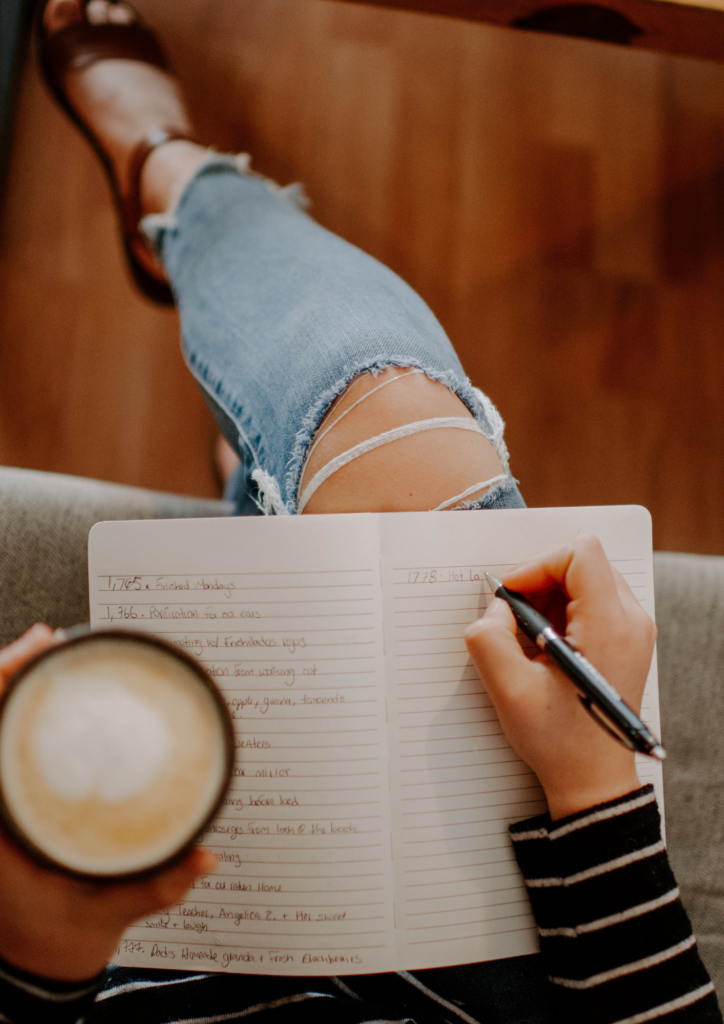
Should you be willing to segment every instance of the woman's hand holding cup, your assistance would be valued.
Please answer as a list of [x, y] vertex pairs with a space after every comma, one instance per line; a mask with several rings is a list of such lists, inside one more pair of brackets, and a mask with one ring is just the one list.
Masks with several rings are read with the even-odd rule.
[[[91, 978], [98, 974], [110, 960], [124, 931], [135, 921], [179, 902], [195, 879], [215, 871], [216, 859], [212, 853], [195, 848], [179, 863], [157, 875], [138, 881], [115, 883], [76, 879], [41, 866], [20, 851], [16, 844], [0, 831], [0, 956], [17, 967], [42, 976], [73, 981]], [[32, 658], [57, 643], [60, 638], [48, 626], [36, 625], [17, 641], [0, 651], [0, 695], [13, 674]]]

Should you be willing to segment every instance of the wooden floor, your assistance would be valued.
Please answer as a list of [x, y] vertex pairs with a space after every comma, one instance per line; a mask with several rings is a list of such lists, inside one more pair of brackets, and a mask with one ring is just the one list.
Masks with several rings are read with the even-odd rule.
[[[312, 0], [142, 0], [137, 5], [159, 30], [183, 80], [203, 138], [224, 148], [251, 150], [258, 168], [285, 181], [304, 180], [320, 221], [391, 265], [422, 293], [447, 328], [472, 378], [494, 397], [507, 421], [513, 467], [529, 505], [638, 502], [651, 508], [657, 547], [724, 554], [724, 66], [384, 9]], [[105, 181], [85, 145], [50, 103], [29, 66], [24, 77], [0, 241], [0, 462], [204, 495], [216, 493], [209, 453], [215, 429], [178, 352], [176, 313], [155, 309], [133, 293], [123, 268]]]

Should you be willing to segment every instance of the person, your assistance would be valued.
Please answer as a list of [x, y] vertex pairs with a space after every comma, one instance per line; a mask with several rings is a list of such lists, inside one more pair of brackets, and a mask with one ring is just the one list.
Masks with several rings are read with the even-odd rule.
[[[179, 303], [185, 357], [228, 442], [241, 458], [229, 488], [239, 515], [521, 507], [523, 502], [508, 466], [501, 419], [488, 397], [471, 387], [444, 332], [422, 300], [389, 270], [316, 224], [304, 211], [297, 191], [279, 188], [251, 171], [248, 158], [214, 153], [197, 144], [178, 87], [154, 38], [129, 6], [99, 0], [51, 0], [40, 7], [37, 38], [46, 81], [104, 162], [118, 205], [129, 265], [139, 286], [155, 301]], [[197, 849], [172, 870], [152, 880], [122, 887], [83, 883], [38, 868], [0, 835], [0, 1013], [9, 1021], [231, 1021], [242, 1018], [335, 1021], [494, 1021], [498, 1024], [541, 1024], [548, 1021], [721, 1021], [715, 995], [700, 960], [666, 860], [653, 794], [639, 787], [632, 758], [587, 721], [569, 686], [544, 660], [529, 664], [518, 647], [510, 614], [495, 601], [488, 615], [470, 629], [467, 644], [513, 745], [540, 775], [551, 815], [512, 827], [515, 848], [541, 930], [541, 955], [454, 968], [362, 977], [299, 979], [105, 969], [127, 924], [179, 901], [193, 880], [213, 869], [209, 853]], [[651, 657], [654, 629], [593, 540], [583, 540], [506, 576], [506, 583], [546, 598], [551, 590], [567, 600], [568, 632], [637, 707]], [[40, 625], [0, 654], [0, 682], [56, 637]]]
[[[280, 978], [104, 970], [126, 926], [133, 920], [179, 900], [195, 876], [209, 872], [209, 854], [197, 848], [181, 865], [150, 881], [124, 886], [103, 886], [66, 879], [34, 865], [0, 836], [0, 1013], [9, 1021], [74, 1021], [207, 1022], [245, 1018], [361, 1022], [401, 1020], [482, 1022], [507, 1020], [635, 1024], [656, 1019], [673, 1024], [710, 1024], [721, 1019], [712, 985], [703, 966], [667, 860], [654, 794], [638, 782], [633, 754], [601, 730], [580, 707], [573, 685], [542, 656], [530, 663], [516, 640], [516, 624], [506, 604], [495, 598], [484, 617], [467, 629], [468, 648], [511, 744], [538, 775], [546, 795], [549, 813], [511, 826], [511, 835], [540, 932], [541, 954], [517, 959], [534, 966], [538, 960], [548, 977], [524, 1008], [514, 986], [523, 976], [497, 974], [494, 984], [484, 969], [509, 962], [388, 975], [321, 979]], [[507, 573], [504, 583], [532, 596], [543, 610], [565, 601], [565, 631], [638, 711], [653, 650], [656, 629], [594, 538], [586, 537]], [[39, 626], [0, 654], [0, 681], [56, 638], [48, 628]]]

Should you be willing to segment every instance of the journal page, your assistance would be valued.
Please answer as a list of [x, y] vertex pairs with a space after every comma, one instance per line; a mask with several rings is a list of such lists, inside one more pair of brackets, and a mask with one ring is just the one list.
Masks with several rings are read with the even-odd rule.
[[113, 961], [119, 965], [272, 974], [338, 974], [389, 970], [395, 954], [379, 566], [379, 525], [377, 517], [359, 515], [102, 523], [92, 529], [89, 546], [92, 625], [144, 630], [180, 645], [203, 663], [222, 690], [235, 724], [237, 755], [233, 783], [219, 816], [204, 835], [202, 845], [216, 852], [219, 871], [197, 881], [186, 901], [129, 929]]
[[[484, 577], [485, 570], [499, 576], [515, 564], [588, 532], [598, 535], [611, 562], [622, 572], [646, 610], [654, 617], [650, 515], [636, 506], [600, 507], [399, 514], [381, 516], [383, 587], [389, 726], [398, 963], [411, 970], [526, 954], [537, 950], [537, 937], [522, 878], [515, 862], [508, 833], [509, 824], [544, 811], [546, 806], [537, 778], [507, 744], [490, 700], [468, 655], [462, 636], [467, 625], [482, 614], [491, 596]], [[656, 733], [660, 733], [655, 659], [648, 680], [642, 715]], [[654, 782], [661, 800], [661, 764], [641, 757], [638, 771], [642, 782]]]

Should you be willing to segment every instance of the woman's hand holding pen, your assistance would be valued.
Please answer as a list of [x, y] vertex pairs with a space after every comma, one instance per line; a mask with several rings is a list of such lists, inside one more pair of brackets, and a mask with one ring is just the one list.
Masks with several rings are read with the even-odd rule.
[[[551, 815], [554, 820], [628, 793], [639, 787], [633, 754], [610, 737], [592, 720], [580, 703], [577, 689], [544, 654], [530, 662], [517, 642], [515, 618], [506, 603], [496, 597], [483, 617], [468, 628], [466, 636], [467, 647], [493, 702], [509, 742], [537, 774], [546, 794]], [[608, 680], [638, 714], [656, 637], [656, 628], [619, 573], [611, 567], [597, 538], [580, 536], [574, 543], [520, 566], [503, 577], [505, 587], [523, 593]]]

